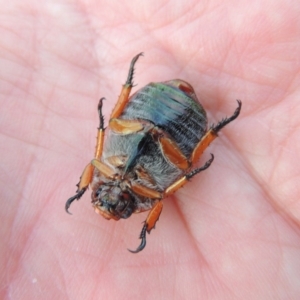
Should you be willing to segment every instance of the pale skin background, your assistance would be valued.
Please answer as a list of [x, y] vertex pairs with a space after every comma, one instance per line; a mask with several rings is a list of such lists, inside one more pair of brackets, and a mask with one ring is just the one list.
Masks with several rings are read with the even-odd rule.
[[[269, 0], [239, 1], [144, 1], [96, 1], [9, 1], [2, 0], [0, 6], [0, 89], [1, 113], [0, 117], [1, 185], [1, 240], [0, 251], [1, 280], [0, 299], [294, 299], [300, 299], [300, 204], [299, 200], [300, 106], [300, 1]], [[65, 201], [75, 193], [75, 186], [84, 167], [93, 157], [98, 118], [96, 109], [99, 98], [105, 96], [104, 111], [106, 122], [126, 77], [131, 58], [142, 50], [146, 54], [138, 60], [134, 82], [138, 85], [134, 90], [150, 82], [181, 78], [192, 84], [212, 123], [233, 112], [237, 105], [236, 99], [242, 99], [243, 105], [240, 117], [223, 130], [201, 159], [200, 166], [214, 153], [216, 158], [210, 168], [193, 179], [191, 183], [164, 202], [165, 206], [155, 230], [148, 236], [146, 249], [138, 254], [130, 254], [125, 248], [135, 249], [139, 243], [138, 237], [147, 213], [134, 215], [128, 220], [108, 221], [94, 213], [90, 203], [90, 191], [71, 206], [72, 217], [64, 212]]]

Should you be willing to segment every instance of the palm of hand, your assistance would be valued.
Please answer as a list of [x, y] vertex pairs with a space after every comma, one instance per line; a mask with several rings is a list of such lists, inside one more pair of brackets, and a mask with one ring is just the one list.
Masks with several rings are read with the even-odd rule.
[[[264, 8], [256, 12], [251, 6], [247, 7], [247, 19], [240, 19], [246, 12], [244, 7], [214, 8], [204, 11], [199, 5], [180, 7], [152, 3], [150, 8], [130, 2], [126, 7], [126, 19], [119, 3], [85, 8], [74, 6], [59, 7], [62, 18], [57, 18], [52, 7], [38, 7], [36, 15], [22, 9], [4, 21], [8, 30], [2, 37], [2, 82], [0, 87], [2, 96], [1, 133], [2, 145], [2, 228], [1, 265], [6, 267], [1, 299], [8, 295], [15, 299], [35, 299], [42, 296], [76, 299], [131, 298], [147, 297], [151, 298], [218, 299], [254, 299], [299, 298], [299, 218], [297, 178], [298, 128], [299, 69], [297, 48], [299, 29], [293, 22], [299, 14], [292, 1], [282, 14], [290, 17], [264, 20], [263, 16]], [[109, 222], [92, 213], [88, 194], [72, 207], [73, 218], [66, 215], [63, 208], [65, 200], [75, 191], [74, 186], [84, 166], [92, 159], [97, 122], [96, 106], [99, 97], [106, 96], [104, 112], [107, 117], [115, 103], [125, 78], [130, 58], [142, 50], [146, 56], [138, 62], [135, 81], [140, 87], [151, 81], [163, 81], [180, 77], [193, 85], [200, 100], [214, 122], [233, 111], [237, 98], [243, 100], [243, 110], [239, 118], [225, 129], [204, 155], [203, 162], [211, 151], [216, 156], [212, 166], [175, 195], [165, 200], [165, 207], [156, 228], [148, 238], [148, 246], [140, 255], [132, 255], [126, 249], [138, 246], [137, 237], [146, 214], [137, 215], [125, 221]], [[282, 1], [277, 0], [268, 16], [273, 16], [280, 10]]]

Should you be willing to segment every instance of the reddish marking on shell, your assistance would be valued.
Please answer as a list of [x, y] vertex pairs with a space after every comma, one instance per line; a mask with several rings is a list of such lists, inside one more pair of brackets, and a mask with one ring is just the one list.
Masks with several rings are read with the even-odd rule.
[[191, 85], [190, 85], [185, 82], [183, 84], [183, 82], [179, 84], [178, 88], [184, 92], [188, 94], [194, 94], [194, 91]]

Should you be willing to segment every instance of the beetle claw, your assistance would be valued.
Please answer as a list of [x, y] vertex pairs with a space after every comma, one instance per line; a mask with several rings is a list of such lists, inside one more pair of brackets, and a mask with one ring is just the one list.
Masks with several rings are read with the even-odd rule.
[[125, 85], [130, 86], [132, 87], [133, 85], [134, 66], [136, 62], [140, 56], [143, 56], [143, 52], [142, 52], [138, 54], [133, 58], [131, 62], [129, 71], [127, 79]]
[[68, 214], [72, 215], [72, 213], [70, 213], [68, 209], [70, 208], [72, 202], [76, 200], [79, 200], [86, 190], [87, 189], [83, 189], [78, 192], [72, 197], [67, 200], [65, 206], [65, 210]]
[[135, 250], [126, 249], [132, 253], [137, 253], [141, 251], [145, 248], [146, 244], [146, 237], [147, 225], [146, 222], [142, 229], [140, 236], [141, 242], [137, 249]]
[[98, 130], [99, 129], [104, 130], [104, 117], [102, 112], [103, 100], [105, 100], [105, 98], [103, 97], [99, 100], [98, 107], [98, 113], [100, 122]]
[[133, 253], [137, 253], [141, 251], [145, 248], [146, 244], [146, 237], [143, 237], [141, 243], [136, 250], [126, 249], [130, 252]]
[[68, 209], [66, 206], [65, 208], [66, 212], [70, 215], [72, 215], [72, 213], [68, 211], [69, 206]]
[[239, 100], [237, 100], [238, 106], [231, 117], [226, 117], [219, 122], [216, 126], [212, 126], [212, 130], [216, 133], [219, 131], [229, 123], [236, 119], [239, 115], [241, 110], [242, 104], [243, 103]]
[[68, 209], [70, 208], [72, 202], [76, 199], [76, 195], [72, 197], [67, 200], [65, 206], [65, 210], [68, 214], [72, 215], [72, 213], [70, 213]]

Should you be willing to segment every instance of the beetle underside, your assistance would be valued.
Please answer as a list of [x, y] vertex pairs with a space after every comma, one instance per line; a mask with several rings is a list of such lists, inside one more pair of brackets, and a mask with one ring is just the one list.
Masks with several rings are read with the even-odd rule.
[[[163, 206], [162, 200], [182, 187], [195, 175], [208, 168], [214, 159], [213, 155], [202, 167], [193, 169], [192, 166], [197, 162], [204, 151], [217, 136], [218, 132], [229, 123], [238, 117], [241, 109], [241, 101], [237, 100], [238, 106], [232, 116], [223, 120], [208, 130], [206, 128], [206, 113], [198, 101], [192, 87], [187, 83], [181, 80], [174, 80], [163, 83], [151, 83], [130, 97], [129, 97], [133, 84], [134, 65], [142, 53], [133, 58], [130, 67], [127, 80], [123, 87], [117, 103], [111, 114], [108, 129], [108, 141], [104, 144], [104, 120], [102, 112], [103, 98], [99, 100], [98, 109], [100, 122], [94, 159], [85, 168], [78, 184], [78, 189], [75, 195], [66, 202], [65, 208], [67, 212], [73, 200], [79, 200], [90, 184], [92, 188], [92, 202], [96, 212], [101, 214], [104, 218], [118, 220], [122, 218], [127, 219], [131, 214], [150, 210], [140, 235], [141, 243], [135, 251], [130, 250], [133, 254], [142, 251], [146, 244], [146, 232], [150, 233], [158, 220]], [[182, 123], [193, 122], [184, 128]], [[186, 119], [181, 119], [186, 115]]]

